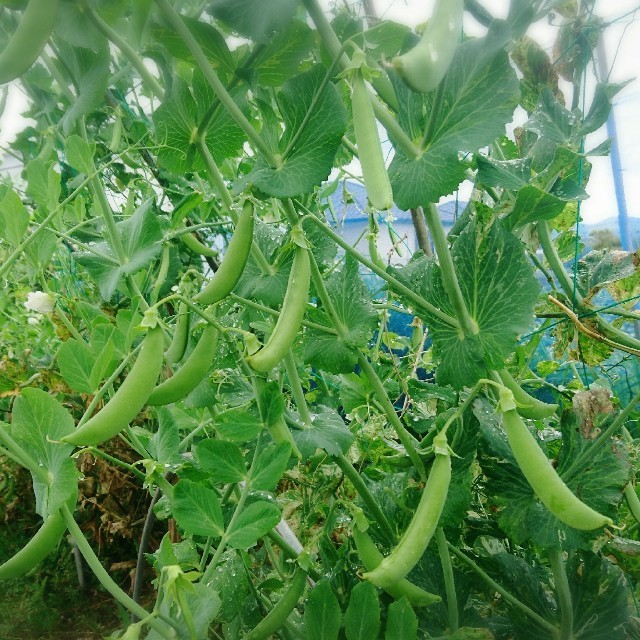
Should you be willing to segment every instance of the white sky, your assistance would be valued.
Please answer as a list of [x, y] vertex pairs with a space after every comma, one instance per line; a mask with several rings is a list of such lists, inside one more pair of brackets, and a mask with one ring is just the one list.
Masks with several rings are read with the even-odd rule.
[[[634, 79], [622, 92], [614, 99], [614, 112], [617, 128], [623, 178], [629, 216], [640, 217], [640, 80], [635, 78], [640, 74], [640, 10], [636, 15], [631, 15], [612, 25], [605, 31], [605, 46], [608, 66], [611, 70], [610, 81], [619, 82]], [[588, 187], [590, 198], [582, 204], [582, 217], [587, 223], [618, 215], [610, 159], [606, 158], [592, 158], [593, 168]], [[412, 26], [424, 21], [429, 17], [434, 0], [373, 0], [379, 15]], [[11, 86], [5, 111], [0, 120], [0, 144], [7, 144], [24, 125], [24, 120], [19, 113], [26, 107], [18, 86]], [[607, 21], [612, 21], [640, 6], [640, 0], [596, 0], [594, 13]], [[555, 38], [556, 28], [541, 21], [529, 33], [550, 53]], [[509, 4], [508, 0], [483, 0], [483, 4], [497, 17], [505, 17]], [[586, 142], [586, 149], [592, 148], [607, 137], [605, 127], [601, 131], [591, 135]], [[481, 32], [473, 19], [466, 15], [465, 31], [472, 34]], [[591, 68], [588, 89], [593, 87], [593, 76]], [[336, 0], [322, 0], [326, 7]], [[346, 0], [351, 4], [359, 4], [361, 0]]]

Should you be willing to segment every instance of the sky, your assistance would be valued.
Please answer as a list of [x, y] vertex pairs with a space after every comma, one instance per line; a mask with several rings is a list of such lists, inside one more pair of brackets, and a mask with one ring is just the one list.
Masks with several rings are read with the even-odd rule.
[[[640, 217], [640, 77], [640, 20], [640, 0], [596, 0], [594, 13], [612, 24], [605, 32], [604, 38], [607, 67], [610, 71], [609, 82], [633, 81], [614, 99], [614, 116], [617, 128], [623, 182], [629, 216]], [[582, 203], [581, 216], [585, 222], [591, 223], [618, 215], [610, 158], [592, 158], [593, 168], [587, 191], [591, 197]], [[435, 0], [372, 0], [380, 17], [394, 20], [413, 27], [429, 18]], [[20, 114], [26, 105], [18, 86], [11, 85], [5, 110], [0, 119], [0, 144], [6, 144], [25, 124]], [[529, 33], [550, 53], [556, 36], [556, 28], [540, 20]], [[496, 17], [504, 17], [508, 10], [509, 0], [480, 0]], [[585, 149], [593, 148], [608, 137], [604, 126], [600, 131], [590, 135], [586, 142]], [[482, 30], [470, 15], [465, 15], [465, 32], [474, 35], [482, 35]], [[593, 70], [589, 67], [587, 91], [592, 90], [595, 83]], [[468, 188], [463, 187], [459, 195], [464, 199], [468, 194]], [[338, 0], [320, 0], [327, 7]], [[340, 0], [352, 4], [360, 4], [360, 0]], [[621, 17], [636, 9], [637, 13]]]

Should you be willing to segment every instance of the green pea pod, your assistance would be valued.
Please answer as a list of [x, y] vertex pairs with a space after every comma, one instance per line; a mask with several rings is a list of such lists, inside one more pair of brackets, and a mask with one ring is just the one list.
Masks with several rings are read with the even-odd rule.
[[376, 120], [366, 84], [361, 69], [356, 69], [352, 76], [352, 106], [354, 133], [365, 186], [370, 202], [376, 209], [383, 210], [390, 209], [393, 205], [393, 195], [387, 171], [385, 167], [383, 154], [377, 128]]
[[186, 247], [198, 254], [207, 257], [214, 257], [218, 256], [218, 252], [208, 247], [198, 240], [196, 236], [192, 233], [180, 234], [180, 238]]
[[154, 388], [146, 403], [153, 406], [170, 404], [184, 398], [198, 385], [208, 372], [217, 351], [218, 337], [218, 329], [214, 326], [207, 323], [196, 346], [180, 368], [169, 378]]
[[592, 530], [613, 524], [611, 519], [597, 512], [577, 498], [563, 481], [515, 409], [507, 409], [502, 415], [508, 441], [517, 463], [526, 479], [537, 496], [553, 515], [565, 524], [580, 530]]
[[66, 531], [66, 525], [59, 511], [48, 516], [37, 532], [25, 546], [7, 561], [0, 566], [0, 580], [13, 579], [24, 575], [34, 568], [54, 551]]
[[181, 302], [178, 309], [172, 340], [165, 353], [165, 357], [168, 363], [172, 364], [177, 363], [183, 358], [188, 342], [190, 323], [189, 309], [185, 303]]
[[137, 415], [144, 406], [155, 385], [160, 373], [163, 362], [164, 339], [162, 329], [158, 325], [147, 332], [137, 359], [126, 378], [117, 391], [101, 410], [71, 434], [62, 438], [62, 441], [79, 446], [97, 445], [108, 440], [116, 435], [126, 427]]
[[[441, 601], [441, 596], [430, 593], [415, 585], [404, 577], [395, 583], [384, 587], [384, 590], [396, 600], [406, 597], [411, 605], [418, 607], [424, 606], [428, 606]], [[366, 570], [370, 572], [375, 570], [383, 561], [384, 557], [366, 532], [361, 530], [356, 526], [353, 531], [353, 536], [358, 554]]]
[[558, 404], [547, 404], [530, 395], [522, 389], [518, 383], [505, 368], [497, 372], [503, 384], [506, 387], [512, 392], [517, 405], [517, 410], [520, 415], [526, 418], [533, 419], [540, 419], [552, 416], [558, 408]]
[[437, 0], [435, 8], [421, 39], [416, 46], [406, 53], [393, 59], [391, 64], [409, 87], [418, 92], [426, 92], [434, 90], [440, 83], [450, 66], [460, 40], [464, 7], [464, 0]]
[[632, 483], [628, 483], [624, 489], [624, 494], [629, 510], [638, 523], [640, 523], [640, 501], [638, 497], [634, 487]]
[[300, 329], [307, 303], [310, 280], [310, 260], [307, 248], [296, 245], [294, 258], [289, 277], [287, 289], [279, 317], [266, 345], [252, 356], [248, 357], [247, 361], [253, 369], [261, 373], [267, 373], [282, 360], [293, 343]]
[[8, 83], [25, 73], [39, 57], [45, 46], [53, 29], [59, 2], [55, 0], [30, 0], [16, 29], [8, 43], [0, 54], [0, 84]]
[[390, 587], [394, 588], [416, 565], [424, 553], [437, 527], [447, 497], [451, 476], [451, 462], [445, 433], [440, 433], [434, 438], [435, 452], [435, 459], [416, 511], [407, 529], [399, 542], [389, 555], [384, 558], [377, 567], [365, 573], [364, 577], [380, 588], [386, 590]]
[[307, 577], [307, 571], [298, 567], [286, 592], [264, 619], [245, 636], [245, 640], [267, 640], [281, 628], [293, 610], [304, 591]]
[[205, 304], [213, 304], [222, 300], [234, 289], [243, 272], [248, 259], [253, 239], [254, 219], [254, 212], [253, 205], [247, 201], [244, 206], [240, 215], [234, 232], [220, 266], [206, 286], [195, 296], [194, 301]]

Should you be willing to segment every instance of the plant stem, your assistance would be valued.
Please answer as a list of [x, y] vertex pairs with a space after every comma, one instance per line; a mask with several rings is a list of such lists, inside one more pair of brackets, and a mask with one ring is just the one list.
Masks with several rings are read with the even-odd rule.
[[127, 470], [130, 473], [143, 482], [145, 482], [146, 478], [145, 474], [134, 466], [115, 457], [107, 453], [96, 447], [89, 446], [82, 449], [96, 457], [99, 457], [115, 465]]
[[86, 341], [75, 327], [71, 322], [59, 303], [56, 303], [54, 310], [55, 315], [57, 316], [64, 326], [75, 339], [82, 344], [86, 344]]
[[428, 231], [424, 214], [422, 207], [410, 209], [412, 221], [416, 235], [418, 246], [428, 258], [432, 256], [432, 251]]
[[164, 624], [150, 616], [148, 612], [125, 593], [115, 582], [104, 568], [88, 542], [67, 506], [63, 505], [61, 511], [68, 529], [88, 565], [105, 589], [123, 606], [141, 619], [146, 619], [148, 625], [167, 640], [172, 640], [176, 637], [174, 632]]
[[0, 424], [0, 441], [5, 448], [10, 452], [12, 459], [31, 472], [35, 479], [46, 485], [50, 485], [52, 480], [48, 471], [37, 463], [11, 436]]
[[448, 633], [455, 633], [459, 627], [459, 621], [458, 606], [455, 583], [451, 558], [447, 546], [447, 541], [442, 527], [438, 527], [435, 534], [436, 542], [442, 567], [445, 587], [448, 615]]
[[442, 283], [452, 306], [456, 317], [465, 336], [476, 335], [479, 331], [476, 322], [471, 318], [461, 291], [451, 254], [437, 208], [434, 203], [429, 203], [425, 210], [426, 221], [433, 240], [436, 253], [442, 273]]
[[373, 389], [377, 400], [384, 413], [394, 429], [400, 441], [423, 481], [427, 481], [427, 476], [424, 464], [418, 453], [415, 440], [402, 423], [395, 410], [380, 379], [367, 358], [362, 352], [358, 351], [358, 361], [362, 371], [368, 380]]
[[470, 558], [466, 554], [459, 550], [454, 546], [447, 542], [447, 546], [449, 551], [476, 573], [498, 593], [511, 605], [517, 608], [533, 620], [540, 626], [555, 636], [558, 631], [557, 627], [534, 611], [525, 604], [519, 600], [494, 580], [480, 567]]
[[574, 640], [573, 627], [573, 608], [572, 599], [561, 550], [554, 549], [549, 552], [550, 563], [554, 579], [555, 589], [558, 599], [560, 614], [560, 631], [558, 636], [558, 640]]
[[397, 542], [397, 537], [389, 521], [359, 473], [347, 458], [342, 454], [333, 457], [333, 459], [344, 474], [349, 480], [371, 514], [389, 544], [393, 547]]
[[307, 404], [294, 356], [290, 348], [284, 358], [285, 370], [289, 381], [293, 398], [299, 414], [303, 423], [308, 427], [312, 427], [312, 417]]
[[264, 142], [228, 92], [211, 65], [199, 44], [183, 21], [181, 17], [168, 0], [156, 0], [160, 9], [194, 57], [197, 63], [214, 92], [229, 114], [242, 129], [255, 148], [261, 153], [272, 167], [278, 166], [278, 162], [271, 150]]

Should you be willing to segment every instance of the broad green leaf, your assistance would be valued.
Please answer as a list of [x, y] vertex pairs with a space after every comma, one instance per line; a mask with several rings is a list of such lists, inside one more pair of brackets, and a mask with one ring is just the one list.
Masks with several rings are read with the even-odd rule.
[[96, 392], [97, 388], [92, 379], [92, 370], [95, 363], [95, 360], [90, 348], [84, 343], [80, 342], [74, 338], [70, 338], [59, 348], [57, 356], [58, 367], [63, 378], [68, 385], [74, 390], [82, 393], [91, 394]]
[[44, 518], [55, 512], [68, 500], [72, 497], [77, 489], [78, 472], [74, 463], [69, 457], [74, 447], [58, 442], [62, 437], [71, 433], [74, 429], [73, 419], [67, 410], [54, 398], [40, 389], [26, 388], [13, 404], [11, 434], [16, 441], [50, 476], [50, 480], [45, 486], [34, 476], [34, 491], [36, 495], [36, 512]]
[[57, 207], [61, 191], [61, 176], [54, 168], [54, 163], [47, 163], [37, 157], [28, 163], [26, 168], [27, 178], [27, 187], [26, 192], [36, 203], [41, 208], [49, 212]]
[[206, 638], [213, 622], [217, 617], [222, 605], [222, 601], [220, 595], [212, 585], [208, 585], [201, 581], [194, 584], [191, 584], [189, 590], [184, 593], [184, 597], [193, 617], [194, 629], [197, 638]]
[[478, 155], [476, 159], [478, 168], [477, 178], [478, 182], [486, 186], [498, 187], [510, 190], [518, 190], [526, 185], [529, 181], [531, 177], [531, 160], [527, 158], [523, 159], [510, 160], [502, 161]]
[[597, 83], [590, 108], [583, 121], [578, 125], [573, 137], [574, 140], [578, 140], [584, 136], [597, 130], [606, 123], [612, 108], [612, 100], [630, 81], [615, 84], [601, 83]]
[[628, 252], [606, 249], [600, 249], [588, 253], [580, 259], [578, 267], [578, 275], [580, 288], [583, 296], [591, 297], [604, 287], [632, 275], [636, 272], [636, 255]]
[[251, 489], [268, 491], [273, 490], [285, 472], [291, 453], [291, 444], [287, 442], [282, 442], [277, 444], [270, 444], [262, 450], [251, 472], [250, 479]]
[[75, 133], [67, 137], [65, 144], [66, 162], [78, 171], [86, 175], [90, 175], [94, 170], [94, 164], [93, 160], [95, 153], [95, 143], [86, 141]]
[[101, 381], [112, 373], [119, 364], [118, 358], [115, 357], [117, 352], [119, 356], [128, 353], [128, 346], [124, 346], [124, 336], [113, 326], [104, 324], [96, 327], [92, 333], [90, 347], [95, 360], [91, 371], [90, 382], [94, 389], [97, 389]]
[[236, 483], [246, 479], [246, 468], [242, 453], [239, 447], [231, 442], [220, 440], [210, 439], [206, 439], [197, 444], [196, 451], [196, 456], [201, 468], [208, 472], [216, 482], [231, 483]]
[[5, 194], [0, 203], [0, 237], [16, 248], [23, 239], [29, 223], [29, 215], [20, 198], [16, 192], [12, 189], [8, 189]]
[[370, 640], [377, 637], [381, 627], [380, 618], [380, 606], [377, 592], [374, 586], [368, 581], [363, 581], [356, 585], [352, 590], [350, 595], [349, 604], [345, 613], [345, 631], [347, 640]]
[[[258, 156], [252, 171], [235, 185], [236, 191], [250, 184], [268, 195], [282, 198], [297, 196], [308, 193], [329, 176], [337, 152], [346, 129], [346, 110], [337, 90], [331, 82], [319, 93], [326, 69], [318, 65], [310, 70], [292, 78], [285, 83], [279, 95], [279, 104], [285, 130], [279, 145], [279, 152], [283, 155], [295, 135], [297, 139], [279, 167], [271, 167], [263, 156]], [[298, 135], [301, 126], [306, 119], [306, 124]], [[313, 106], [311, 117], [306, 116]]]
[[228, 540], [228, 545], [237, 549], [245, 549], [254, 545], [260, 538], [264, 536], [277, 525], [281, 518], [280, 509], [274, 504], [270, 502], [260, 501], [251, 504], [243, 510], [227, 532]]
[[301, 0], [264, 0], [257, 4], [252, 0], [213, 0], [209, 7], [209, 12], [216, 18], [224, 22], [241, 35], [249, 38], [255, 42], [264, 43], [270, 42], [272, 34], [290, 23]]
[[399, 600], [389, 605], [385, 632], [385, 640], [416, 640], [417, 636], [418, 620], [413, 610], [406, 597], [404, 596]]
[[285, 403], [280, 384], [276, 381], [268, 381], [259, 385], [259, 391], [257, 399], [260, 409], [260, 413], [264, 423], [268, 427], [274, 425], [282, 418], [285, 407]]
[[[404, 210], [439, 201], [441, 196], [452, 193], [464, 178], [465, 164], [457, 158], [460, 151], [475, 151], [491, 142], [504, 131], [504, 126], [511, 118], [519, 96], [518, 80], [506, 54], [502, 49], [508, 40], [508, 33], [496, 23], [485, 38], [468, 40], [459, 46], [445, 79], [443, 103], [434, 123], [433, 134], [419, 158], [407, 156], [393, 140], [396, 151], [389, 169], [389, 174], [396, 204]], [[399, 123], [412, 140], [422, 140], [427, 123], [426, 119], [431, 109], [433, 94], [415, 94], [402, 83], [396, 80], [395, 87], [400, 102]]]
[[218, 496], [216, 492], [200, 484], [183, 478], [175, 486], [173, 494], [173, 502], [172, 513], [179, 526], [189, 534], [206, 536], [219, 537], [224, 531], [223, 518]]
[[526, 185], [518, 191], [513, 209], [507, 218], [507, 223], [513, 228], [520, 227], [528, 223], [543, 220], [550, 220], [554, 218], [562, 212], [566, 205], [566, 201], [559, 198], [548, 192], [533, 185]]
[[221, 437], [232, 442], [241, 443], [252, 441], [259, 434], [263, 427], [262, 423], [258, 417], [241, 409], [230, 409], [216, 416], [216, 421], [215, 426], [216, 430]]
[[310, 594], [305, 609], [306, 640], [337, 640], [341, 624], [341, 613], [339, 604], [328, 580], [324, 579], [318, 582]]
[[[346, 330], [346, 334], [344, 338], [314, 329], [308, 329], [305, 342], [305, 361], [317, 368], [332, 373], [350, 373], [357, 362], [357, 348], [366, 346], [377, 326], [378, 316], [371, 303], [371, 294], [360, 278], [358, 271], [358, 263], [349, 255], [342, 268], [331, 275], [326, 284], [328, 293], [333, 303], [337, 316]], [[325, 314], [319, 312], [313, 315], [321, 324], [332, 326]]]
[[246, 567], [241, 552], [229, 548], [223, 555], [221, 566], [214, 574], [210, 585], [218, 594], [221, 601], [221, 606], [218, 617], [221, 622], [231, 622], [238, 616], [246, 605], [245, 603], [250, 587]]
[[318, 449], [324, 450], [330, 455], [338, 455], [347, 451], [355, 439], [338, 413], [334, 410], [318, 404], [314, 414], [311, 428], [292, 431], [294, 440], [304, 460], [315, 454]]
[[179, 464], [182, 461], [179, 453], [180, 445], [180, 440], [178, 426], [174, 417], [169, 409], [165, 407], [156, 407], [155, 409], [158, 419], [158, 429], [153, 435], [149, 441], [148, 449], [154, 460], [160, 464], [171, 465]]

